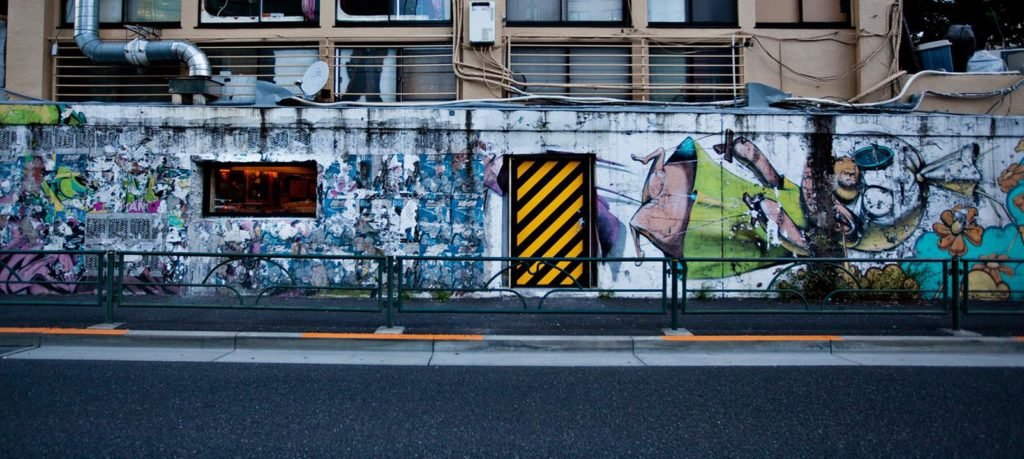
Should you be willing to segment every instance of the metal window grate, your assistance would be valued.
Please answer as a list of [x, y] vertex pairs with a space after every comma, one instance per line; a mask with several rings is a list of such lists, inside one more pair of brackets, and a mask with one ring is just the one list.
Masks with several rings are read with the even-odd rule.
[[730, 42], [718, 43], [649, 43], [644, 47], [631, 44], [609, 45], [513, 45], [509, 57], [511, 70], [521, 89], [527, 93], [567, 96], [593, 96], [623, 99], [643, 99], [667, 102], [701, 102], [730, 101], [743, 94], [743, 64], [741, 51]]
[[[185, 67], [174, 63], [162, 63], [139, 68], [133, 66], [100, 64], [93, 62], [82, 54], [73, 42], [60, 42], [56, 58], [55, 97], [57, 101], [152, 102], [166, 103], [172, 101], [168, 89], [169, 80], [185, 74]], [[208, 55], [215, 76], [225, 72], [235, 75], [249, 76], [281, 86], [295, 94], [300, 92], [295, 82], [301, 79], [306, 68], [315, 61], [323, 59], [316, 43], [297, 42], [284, 44], [196, 43]]]

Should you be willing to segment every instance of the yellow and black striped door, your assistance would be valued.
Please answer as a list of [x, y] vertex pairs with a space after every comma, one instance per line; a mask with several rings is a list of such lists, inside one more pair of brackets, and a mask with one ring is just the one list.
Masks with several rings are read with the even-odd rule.
[[[592, 253], [593, 194], [592, 180], [594, 167], [594, 155], [580, 155], [552, 154], [547, 155], [511, 156], [510, 171], [510, 249], [512, 257], [579, 258], [590, 257]], [[556, 286], [592, 286], [592, 262], [563, 260], [549, 263], [523, 263], [514, 265], [511, 271], [511, 285], [533, 287]]]

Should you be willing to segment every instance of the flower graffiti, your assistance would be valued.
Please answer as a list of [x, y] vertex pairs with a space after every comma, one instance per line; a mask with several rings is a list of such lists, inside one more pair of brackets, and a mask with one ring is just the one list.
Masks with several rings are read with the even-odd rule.
[[966, 241], [970, 241], [975, 246], [981, 246], [984, 230], [976, 224], [977, 209], [972, 207], [965, 209], [958, 207], [949, 210], [943, 211], [940, 217], [940, 222], [934, 224], [933, 229], [940, 237], [938, 244], [940, 248], [955, 256], [963, 256], [967, 251]]
[[968, 276], [968, 282], [971, 287], [971, 298], [987, 300], [1004, 300], [1009, 298], [1011, 289], [1009, 285], [1003, 279], [1004, 274], [1012, 277], [1015, 273], [1012, 268], [1003, 264], [1010, 259], [1007, 255], [991, 255], [981, 257], [985, 262], [973, 264]]
[[1010, 191], [1018, 185], [1024, 178], [1024, 164], [1013, 164], [1001, 173], [998, 180], [999, 189], [1005, 193]]

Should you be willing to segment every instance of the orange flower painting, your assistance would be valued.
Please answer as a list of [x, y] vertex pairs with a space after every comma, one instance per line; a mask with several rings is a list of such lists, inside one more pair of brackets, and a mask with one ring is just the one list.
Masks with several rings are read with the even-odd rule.
[[971, 297], [986, 300], [1005, 300], [1009, 298], [1011, 288], [1003, 281], [1002, 274], [1013, 276], [1015, 270], [1001, 263], [1009, 259], [1008, 255], [991, 255], [980, 257], [986, 262], [974, 264], [968, 275], [968, 280]]
[[1002, 193], [1008, 193], [1017, 187], [1017, 184], [1024, 180], [1024, 164], [1013, 164], [1005, 170], [999, 173], [999, 190], [1002, 190]]
[[938, 244], [940, 248], [955, 256], [963, 256], [967, 251], [966, 240], [977, 246], [981, 244], [984, 230], [976, 224], [977, 209], [972, 207], [965, 210], [958, 207], [950, 210], [943, 211], [940, 217], [940, 222], [934, 224], [933, 229], [940, 237]]
[[1024, 178], [1024, 164], [1013, 164], [999, 174], [998, 183], [1003, 193], [1008, 192], [1017, 186]]

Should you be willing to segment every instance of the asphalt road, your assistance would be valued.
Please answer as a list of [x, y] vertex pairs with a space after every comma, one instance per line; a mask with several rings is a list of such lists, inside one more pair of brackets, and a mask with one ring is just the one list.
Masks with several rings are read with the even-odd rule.
[[899, 368], [533, 368], [397, 367], [29, 361], [0, 360], [0, 457], [278, 456], [383, 457], [461, 456], [658, 457], [876, 457], [911, 456], [1022, 457], [1024, 448], [1024, 370]]

